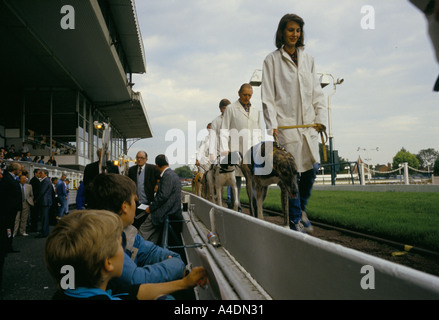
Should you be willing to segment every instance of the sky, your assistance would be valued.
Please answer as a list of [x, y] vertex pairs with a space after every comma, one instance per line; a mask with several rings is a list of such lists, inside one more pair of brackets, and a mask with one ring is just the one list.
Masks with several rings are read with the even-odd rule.
[[[305, 51], [314, 57], [317, 72], [331, 74], [335, 79], [343, 78], [344, 82], [338, 86], [330, 102], [330, 110], [334, 148], [342, 158], [355, 162], [359, 156], [369, 164], [388, 164], [402, 147], [415, 155], [422, 149], [433, 148], [439, 151], [439, 93], [431, 91], [439, 73], [439, 67], [428, 35], [426, 18], [408, 0], [336, 0], [224, 0], [220, 1], [202, 0], [136, 0], [136, 8], [146, 57], [147, 73], [134, 76], [134, 90], [141, 92], [153, 133], [153, 138], [139, 140], [130, 147], [128, 155], [134, 158], [138, 150], [146, 150], [151, 164], [156, 155], [172, 150], [177, 137], [173, 138], [172, 131], [185, 133], [186, 145], [185, 164], [194, 159], [191, 147], [195, 142], [194, 130], [187, 129], [196, 122], [196, 132], [199, 139], [205, 134], [205, 126], [219, 115], [218, 101], [226, 97], [232, 102], [237, 101], [239, 86], [249, 81], [255, 70], [260, 70], [267, 55], [276, 49], [274, 43], [275, 34], [280, 18], [287, 13], [296, 13], [304, 19]], [[254, 107], [262, 110], [260, 87], [255, 87], [251, 102]], [[333, 92], [332, 84], [322, 89], [327, 97]], [[185, 163], [176, 163], [172, 167], [179, 167]]]

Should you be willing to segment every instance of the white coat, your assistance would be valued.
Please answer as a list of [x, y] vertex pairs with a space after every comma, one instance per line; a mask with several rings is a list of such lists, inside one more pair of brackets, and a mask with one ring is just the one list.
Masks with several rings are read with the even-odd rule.
[[[315, 71], [314, 60], [311, 56], [304, 52], [303, 48], [297, 48], [298, 54], [298, 68], [287, 53], [281, 48], [268, 55], [264, 61], [261, 92], [264, 117], [267, 130], [276, 129], [281, 126], [289, 126], [313, 124], [317, 123], [326, 125], [327, 112], [325, 98]], [[319, 162], [319, 133], [313, 128], [306, 128], [302, 129], [282, 129], [278, 130], [279, 143], [285, 147], [294, 157], [298, 168], [298, 172], [304, 172], [312, 169], [314, 164]]]
[[210, 158], [212, 161], [217, 159], [217, 158], [220, 154], [220, 132], [223, 116], [222, 114], [217, 117], [211, 122], [210, 140], [209, 147], [209, 152]]
[[[227, 106], [223, 118], [220, 131], [221, 149], [222, 154], [226, 151], [239, 151], [247, 164], [250, 160], [245, 158], [248, 151], [253, 146], [259, 143], [261, 140], [262, 131], [260, 126], [261, 112], [252, 106], [248, 115], [238, 99], [237, 101]], [[237, 134], [239, 135], [239, 140]]]

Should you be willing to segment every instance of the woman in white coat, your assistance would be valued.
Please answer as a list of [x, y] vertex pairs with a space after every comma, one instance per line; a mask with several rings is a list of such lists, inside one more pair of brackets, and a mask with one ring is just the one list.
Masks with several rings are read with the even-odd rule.
[[297, 169], [300, 174], [298, 178], [299, 193], [295, 199], [289, 198], [290, 228], [301, 232], [312, 231], [312, 227], [307, 218], [305, 211], [319, 165], [319, 132], [314, 128], [284, 129], [280, 127], [319, 124], [322, 131], [325, 127], [327, 110], [325, 102], [325, 98], [315, 71], [314, 59], [304, 51], [304, 34], [303, 30], [304, 20], [295, 14], [287, 14], [280, 20], [276, 35], [276, 44], [277, 50], [269, 54], [264, 61], [261, 92], [264, 117], [268, 131], [277, 136], [280, 144], [295, 157]]

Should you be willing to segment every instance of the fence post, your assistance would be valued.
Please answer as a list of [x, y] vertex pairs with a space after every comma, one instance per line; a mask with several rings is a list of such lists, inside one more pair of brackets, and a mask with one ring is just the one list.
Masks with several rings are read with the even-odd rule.
[[407, 163], [403, 163], [404, 169], [404, 184], [409, 185], [409, 178], [408, 163], [406, 162]]
[[364, 163], [360, 163], [360, 183], [361, 185], [365, 185], [365, 176]]

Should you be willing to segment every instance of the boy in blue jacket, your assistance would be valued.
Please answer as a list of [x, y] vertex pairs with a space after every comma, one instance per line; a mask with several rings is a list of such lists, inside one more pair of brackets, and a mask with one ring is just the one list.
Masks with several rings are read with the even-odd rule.
[[59, 300], [81, 300], [85, 299], [100, 300], [140, 299], [150, 300], [166, 298], [168, 294], [195, 286], [197, 283], [205, 284], [207, 280], [204, 268], [194, 268], [189, 275], [182, 279], [165, 283], [141, 284], [131, 286], [130, 290], [123, 294], [113, 295], [111, 291], [106, 289], [109, 281], [122, 275], [125, 255], [121, 243], [121, 236], [123, 225], [120, 217], [111, 212], [103, 210], [79, 210], [61, 219], [46, 241], [45, 252], [45, 260], [49, 271], [56, 281], [59, 289], [52, 299]]
[[134, 220], [136, 209], [136, 202], [137, 196], [135, 183], [127, 176], [109, 173], [96, 176], [90, 184], [86, 186], [85, 195], [87, 205], [87, 209], [107, 210], [115, 213], [119, 215], [123, 223], [122, 244], [125, 253], [123, 267], [123, 271], [121, 276], [110, 281], [109, 286], [114, 292], [125, 292], [129, 291], [132, 285], [147, 283], [157, 283], [173, 281], [182, 278], [184, 273], [185, 265], [180, 256], [176, 253], [158, 246], [149, 241], [144, 240], [138, 233], [138, 231], [132, 224]]

